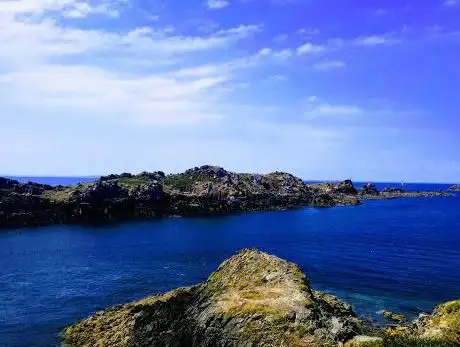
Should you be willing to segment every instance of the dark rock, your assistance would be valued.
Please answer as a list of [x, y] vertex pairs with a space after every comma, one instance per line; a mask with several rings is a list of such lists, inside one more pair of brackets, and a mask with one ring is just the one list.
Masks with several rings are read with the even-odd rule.
[[100, 182], [109, 181], [118, 179], [123, 178], [130, 178], [135, 177], [130, 173], [124, 173], [120, 174], [112, 174], [105, 176], [101, 176], [99, 179]]
[[460, 192], [460, 184], [458, 185], [453, 185], [448, 188], [449, 191], [456, 192]]
[[407, 317], [406, 316], [401, 314], [397, 314], [391, 311], [382, 311], [382, 315], [387, 319], [394, 322], [401, 323], [406, 321], [407, 319]]
[[15, 185], [19, 185], [20, 184], [18, 181], [1, 177], [0, 178], [0, 189], [10, 189], [14, 187]]
[[127, 197], [127, 192], [121, 188], [117, 181], [100, 181], [84, 189], [75, 191], [72, 198], [80, 203], [96, 204], [95, 205], [114, 199], [119, 200]]
[[375, 184], [369, 183], [364, 185], [363, 185], [360, 190], [360, 195], [373, 195], [377, 196], [380, 195], [380, 194]]
[[382, 191], [382, 193], [387, 193], [391, 194], [398, 193], [406, 193], [406, 190], [399, 188], [389, 187], [385, 187]]
[[145, 202], [152, 201], [161, 201], [164, 197], [163, 187], [157, 180], [153, 180], [145, 184], [138, 186], [128, 193], [128, 194], [136, 200]]
[[336, 188], [335, 189], [336, 192], [346, 194], [354, 195], [358, 194], [358, 192], [354, 185], [352, 181], [348, 179], [338, 184]]
[[219, 178], [221, 178], [227, 175], [227, 171], [221, 167], [217, 166], [203, 165], [205, 166], [197, 167], [193, 168], [186, 171], [185, 174], [194, 175], [202, 175], [210, 177]]
[[165, 177], [165, 173], [163, 171], [151, 172], [145, 172], [145, 171], [136, 176], [137, 177], [146, 178], [152, 180], [162, 181]]

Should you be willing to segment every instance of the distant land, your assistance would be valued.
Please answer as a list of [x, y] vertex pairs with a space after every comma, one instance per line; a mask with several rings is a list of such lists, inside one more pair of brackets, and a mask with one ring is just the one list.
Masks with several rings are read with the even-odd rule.
[[135, 175], [129, 173], [115, 174], [98, 177], [88, 177], [89, 182], [83, 182], [72, 185], [55, 185], [30, 182], [24, 183], [8, 178], [0, 178], [0, 227], [7, 228], [60, 224], [106, 223], [127, 220], [156, 218], [174, 216], [200, 216], [224, 214], [235, 212], [266, 210], [278, 210], [306, 206], [329, 207], [361, 204], [361, 200], [422, 196], [448, 196], [448, 192], [443, 191], [419, 192], [407, 191], [402, 188], [386, 188], [380, 191], [375, 184], [366, 184], [357, 189], [351, 180], [340, 182], [306, 183], [301, 179], [289, 173], [277, 172], [266, 174], [234, 173], [217, 166], [204, 165], [187, 170], [183, 173], [166, 175], [163, 171], [145, 172]]

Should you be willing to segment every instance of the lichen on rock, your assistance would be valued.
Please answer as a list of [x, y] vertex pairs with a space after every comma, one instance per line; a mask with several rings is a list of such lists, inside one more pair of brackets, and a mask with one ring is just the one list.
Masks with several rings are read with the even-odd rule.
[[63, 334], [65, 341], [68, 345], [79, 347], [88, 346], [137, 346], [337, 346], [361, 332], [361, 323], [354, 314], [350, 306], [329, 295], [313, 291], [307, 279], [298, 266], [281, 259], [253, 249], [246, 249], [227, 260], [203, 283], [192, 287], [179, 289], [162, 295], [153, 296], [133, 303], [117, 306], [96, 314], [64, 330]]

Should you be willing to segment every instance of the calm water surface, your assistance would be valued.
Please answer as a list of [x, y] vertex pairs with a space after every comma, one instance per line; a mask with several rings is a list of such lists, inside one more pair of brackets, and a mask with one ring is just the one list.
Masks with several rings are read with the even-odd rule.
[[[203, 281], [220, 262], [241, 248], [256, 247], [298, 263], [311, 279], [313, 287], [330, 292], [351, 303], [359, 314], [375, 316], [377, 311], [387, 309], [413, 315], [442, 301], [460, 297], [460, 196], [452, 197], [420, 198], [368, 201], [363, 206], [323, 209], [307, 208], [282, 212], [251, 213], [212, 218], [174, 219], [146, 222], [134, 222], [103, 227], [60, 226], [6, 231], [0, 232], [0, 346], [52, 346], [58, 343], [58, 333], [65, 326], [96, 311], [111, 305], [137, 299], [150, 294]], [[418, 189], [446, 188], [443, 186], [419, 186]]]

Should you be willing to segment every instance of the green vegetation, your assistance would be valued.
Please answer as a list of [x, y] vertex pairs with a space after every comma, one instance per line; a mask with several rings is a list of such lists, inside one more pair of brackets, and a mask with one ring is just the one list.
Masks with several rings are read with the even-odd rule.
[[204, 178], [199, 176], [183, 174], [176, 174], [174, 175], [170, 175], [166, 176], [164, 183], [165, 184], [165, 188], [167, 187], [171, 189], [176, 189], [180, 191], [180, 192], [191, 191], [195, 183], [195, 182], [199, 181], [204, 180]]
[[385, 336], [383, 339], [383, 347], [455, 347], [459, 345], [448, 341], [435, 340], [427, 339], [415, 336]]

